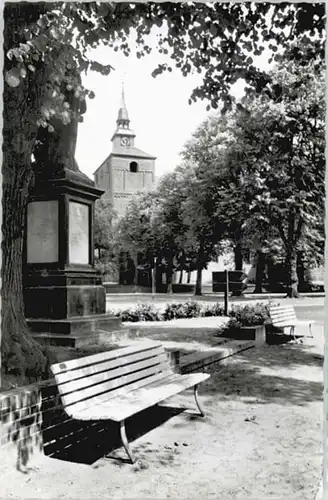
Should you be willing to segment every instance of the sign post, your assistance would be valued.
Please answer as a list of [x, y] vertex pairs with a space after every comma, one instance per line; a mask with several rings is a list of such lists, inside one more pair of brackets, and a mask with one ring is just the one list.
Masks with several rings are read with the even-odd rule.
[[155, 299], [156, 287], [156, 256], [154, 259], [154, 264], [152, 270], [152, 296], [153, 300]]
[[229, 273], [227, 269], [225, 272], [225, 281], [224, 300], [224, 312], [225, 316], [228, 316], [228, 310], [229, 306], [228, 302], [229, 292]]

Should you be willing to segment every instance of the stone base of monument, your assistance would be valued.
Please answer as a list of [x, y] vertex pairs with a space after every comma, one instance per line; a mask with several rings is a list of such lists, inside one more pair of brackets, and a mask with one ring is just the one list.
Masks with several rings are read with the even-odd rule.
[[75, 317], [87, 317], [93, 315], [98, 315], [104, 313], [106, 309], [106, 297], [103, 286], [89, 284], [87, 285], [44, 286], [43, 285], [24, 287], [25, 316], [28, 318], [46, 318], [57, 319]]
[[125, 338], [127, 333], [122, 327], [121, 318], [104, 314], [99, 315], [76, 317], [72, 317], [68, 319], [57, 320], [41, 319], [28, 319], [27, 322], [34, 339], [43, 344], [75, 347], [102, 342], [110, 342], [115, 332], [115, 338]]
[[116, 330], [120, 327], [122, 323], [120, 317], [112, 316], [105, 314], [100, 314], [98, 315], [76, 317], [72, 317], [64, 319], [46, 319], [38, 318], [28, 319], [27, 322], [29, 327], [33, 333], [52, 333], [69, 335], [70, 334], [81, 334], [94, 331], [98, 329], [107, 331]]

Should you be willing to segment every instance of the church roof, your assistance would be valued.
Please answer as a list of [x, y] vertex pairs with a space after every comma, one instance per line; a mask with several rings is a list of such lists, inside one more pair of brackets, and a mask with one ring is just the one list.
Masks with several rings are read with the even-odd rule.
[[110, 156], [122, 156], [127, 157], [125, 156], [138, 158], [156, 159], [156, 157], [139, 149], [135, 147], [129, 147], [123, 148], [125, 147], [121, 147], [118, 149], [113, 149], [112, 154], [111, 152]]
[[115, 156], [130, 157], [136, 159], [140, 158], [147, 159], [151, 159], [155, 161], [156, 157], [141, 150], [137, 148], [133, 147], [128, 147], [126, 148], [120, 147], [120, 149], [115, 150], [115, 149], [111, 152], [101, 164], [94, 172], [94, 174], [105, 164], [110, 157]]

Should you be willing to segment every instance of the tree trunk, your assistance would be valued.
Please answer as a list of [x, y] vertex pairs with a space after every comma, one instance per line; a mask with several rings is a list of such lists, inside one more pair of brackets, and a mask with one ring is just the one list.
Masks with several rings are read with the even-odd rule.
[[138, 283], [138, 267], [137, 269], [138, 263], [138, 257], [137, 253], [133, 252], [131, 255], [131, 260], [133, 261], [134, 273], [133, 279], [132, 281], [134, 292], [136, 292]]
[[257, 253], [256, 272], [255, 284], [255, 288], [254, 293], [261, 293], [263, 292], [262, 288], [262, 284], [264, 276], [265, 264], [265, 256], [263, 252], [259, 250]]
[[234, 262], [235, 270], [242, 270], [243, 265], [242, 250], [241, 243], [239, 242], [237, 242], [234, 248]]
[[173, 263], [172, 259], [169, 259], [167, 264], [166, 271], [167, 290], [167, 293], [171, 294], [173, 291], [172, 285], [173, 275]]
[[[3, 182], [2, 207], [3, 211], [2, 228], [2, 262], [1, 275], [2, 287], [1, 291], [2, 309], [1, 328], [2, 332], [1, 345], [2, 366], [5, 373], [11, 373], [16, 375], [21, 383], [37, 380], [48, 376], [46, 349], [42, 347], [31, 337], [25, 318], [23, 291], [23, 245], [25, 234], [25, 218], [29, 192], [33, 184], [34, 175], [31, 159], [38, 128], [36, 122], [41, 104], [45, 91], [46, 71], [50, 72], [50, 68], [37, 70], [35, 81], [29, 81], [28, 77], [17, 88], [11, 88], [5, 82], [4, 89], [3, 164], [2, 168]], [[10, 45], [10, 29], [8, 24], [5, 29], [5, 39]]]
[[180, 272], [179, 280], [179, 284], [182, 284], [183, 280], [183, 269], [181, 269]]
[[160, 265], [156, 264], [156, 269], [155, 267], [156, 275], [155, 281], [156, 285], [156, 293], [161, 293], [161, 292], [163, 288], [163, 276], [161, 263]]
[[195, 295], [197, 296], [201, 296], [202, 294], [202, 266], [200, 263], [197, 268], [196, 282], [195, 291]]
[[187, 274], [187, 284], [190, 284], [191, 278], [191, 271], [188, 271]]
[[294, 298], [299, 297], [298, 288], [297, 264], [297, 251], [293, 248], [288, 248], [286, 252], [286, 258], [285, 262], [286, 268], [287, 293], [287, 297]]
[[301, 290], [301, 287], [304, 288], [305, 280], [305, 270], [303, 253], [304, 252], [301, 251], [297, 252], [297, 269], [298, 283]]
[[28, 327], [25, 319], [23, 293], [22, 252], [25, 233], [25, 216], [30, 186], [33, 180], [33, 172], [29, 167], [30, 151], [28, 145], [26, 155], [18, 155], [4, 147], [3, 180], [3, 194], [2, 198], [3, 214], [2, 268], [1, 272], [2, 280], [2, 320], [1, 324], [2, 336], [2, 362], [5, 373], [11, 373], [17, 376], [20, 383], [40, 379], [47, 375], [47, 360], [40, 345], [30, 336]]
[[[2, 256], [1, 279], [2, 283], [1, 294], [2, 305], [1, 330], [1, 354], [3, 371], [17, 374], [21, 383], [38, 379], [48, 375], [47, 358], [43, 355], [46, 351], [30, 336], [25, 317], [23, 293], [22, 252], [25, 233], [25, 216], [29, 192], [33, 179], [33, 171], [31, 163], [31, 157], [38, 131], [37, 120], [40, 116], [40, 110], [48, 89], [46, 85], [50, 74], [54, 69], [53, 64], [47, 64], [41, 57], [39, 61], [33, 61], [36, 70], [27, 74], [17, 87], [13, 87], [4, 82], [3, 97], [3, 164], [2, 168], [3, 180], [2, 205], [3, 209], [2, 224]], [[27, 2], [23, 4], [6, 4], [4, 11], [4, 54], [24, 40], [24, 28], [34, 23], [42, 14], [53, 8], [53, 4], [35, 5]], [[13, 68], [13, 63], [5, 56], [4, 67], [4, 75]], [[53, 51], [52, 58], [58, 52]]]

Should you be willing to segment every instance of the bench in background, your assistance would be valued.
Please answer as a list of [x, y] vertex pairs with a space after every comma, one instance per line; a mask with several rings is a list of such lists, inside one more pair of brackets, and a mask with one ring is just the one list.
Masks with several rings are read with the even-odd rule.
[[56, 381], [63, 406], [67, 414], [71, 417], [78, 420], [112, 420], [119, 423], [122, 443], [132, 463], [136, 462], [130, 450], [125, 428], [125, 420], [131, 416], [189, 388], [193, 387], [196, 404], [201, 415], [205, 416], [198, 400], [197, 391], [198, 384], [208, 379], [210, 375], [203, 373], [195, 373], [184, 375], [175, 372], [162, 345], [154, 342], [137, 342], [132, 346], [55, 364], [50, 366]]
[[309, 335], [313, 338], [312, 330], [312, 326], [311, 322], [307, 321], [301, 321], [297, 319], [294, 307], [291, 305], [287, 305], [271, 304], [269, 309], [272, 322], [272, 325], [277, 328], [285, 330], [288, 327], [290, 336], [293, 336], [294, 340], [296, 340], [295, 333], [295, 326], [303, 324], [307, 324], [309, 328]]

